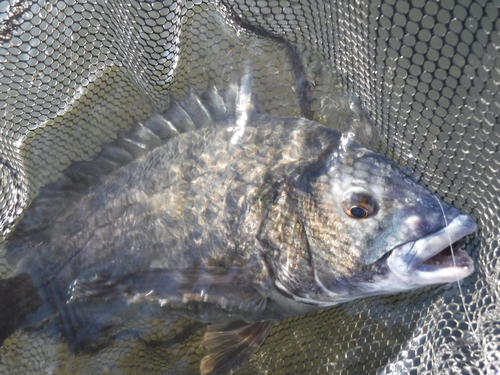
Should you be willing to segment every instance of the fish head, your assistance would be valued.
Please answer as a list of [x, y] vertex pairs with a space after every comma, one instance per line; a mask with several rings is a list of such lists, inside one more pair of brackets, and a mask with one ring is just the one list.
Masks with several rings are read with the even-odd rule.
[[[457, 281], [470, 275], [474, 270], [473, 261], [461, 247], [467, 236], [476, 232], [477, 226], [472, 217], [445, 202], [416, 181], [401, 166], [385, 157], [364, 148], [349, 139], [343, 139], [340, 145], [325, 160], [308, 168], [296, 179], [289, 191], [297, 208], [304, 235], [292, 235], [296, 247], [301, 248], [298, 253], [294, 247], [280, 245], [286, 255], [282, 254], [279, 261], [273, 263], [279, 289], [286, 290], [296, 301], [323, 306], [332, 305], [371, 295], [390, 294], [412, 290], [431, 285]], [[301, 275], [302, 283], [296, 276]], [[302, 282], [309, 277], [309, 282]]]
[[[411, 290], [431, 285], [457, 281], [470, 275], [474, 270], [472, 259], [460, 247], [466, 236], [476, 232], [477, 226], [473, 218], [447, 203], [417, 182], [401, 166], [385, 157], [366, 149], [349, 139], [343, 139], [339, 148], [332, 153], [326, 167], [326, 173], [317, 180], [323, 179], [312, 191], [319, 209], [312, 215], [327, 215], [335, 224], [335, 231], [341, 235], [322, 232], [317, 229], [313, 232], [309, 230], [311, 256], [317, 280], [329, 291], [354, 296], [360, 295], [385, 294]], [[330, 271], [339, 267], [335, 264], [343, 264], [343, 272]], [[333, 252], [335, 256], [324, 256]], [[334, 241], [337, 236], [342, 241]]]

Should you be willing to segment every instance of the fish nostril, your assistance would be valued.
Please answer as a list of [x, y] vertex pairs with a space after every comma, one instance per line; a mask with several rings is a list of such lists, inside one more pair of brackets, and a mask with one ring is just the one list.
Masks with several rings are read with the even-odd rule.
[[413, 215], [415, 216], [411, 216], [408, 220], [409, 225], [414, 234], [419, 235], [427, 234], [431, 228], [433, 226], [431, 225], [430, 225], [429, 221], [422, 217], [417, 215]]
[[413, 232], [418, 233], [421, 231], [422, 221], [420, 217], [417, 215], [416, 214], [409, 216], [405, 221], [409, 231]]
[[413, 227], [415, 231], [420, 232], [424, 229], [423, 227], [425, 226], [421, 219], [419, 218], [415, 218], [413, 221]]

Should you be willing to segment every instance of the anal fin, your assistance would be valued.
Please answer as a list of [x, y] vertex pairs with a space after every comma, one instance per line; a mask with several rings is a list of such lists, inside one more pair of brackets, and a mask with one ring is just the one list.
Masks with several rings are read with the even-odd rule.
[[202, 344], [209, 352], [201, 361], [200, 370], [202, 375], [223, 375], [238, 367], [248, 360], [251, 355], [256, 352], [269, 334], [276, 323], [274, 320], [252, 323], [248, 323], [240, 321], [235, 321], [224, 324], [218, 324], [210, 325], [204, 336]]

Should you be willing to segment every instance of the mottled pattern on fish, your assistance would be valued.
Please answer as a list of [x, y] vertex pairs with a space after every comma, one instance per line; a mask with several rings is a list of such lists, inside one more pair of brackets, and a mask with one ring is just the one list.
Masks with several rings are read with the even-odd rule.
[[[4, 339], [16, 328], [56, 314], [59, 327], [72, 347], [87, 345], [90, 340], [98, 340], [108, 326], [118, 326], [121, 320], [155, 309], [164, 308], [211, 324], [203, 343], [210, 351], [201, 364], [202, 374], [225, 373], [244, 362], [261, 344], [277, 320], [370, 295], [393, 293], [467, 277], [474, 269], [470, 258], [462, 251], [457, 252], [455, 269], [449, 256], [440, 252], [448, 246], [448, 238], [454, 242], [475, 231], [476, 226], [471, 217], [442, 202], [443, 213], [436, 197], [409, 177], [397, 164], [360, 146], [346, 136], [304, 118], [276, 117], [256, 113], [251, 103], [246, 84], [223, 97], [215, 90], [209, 91], [206, 106], [194, 93], [183, 103], [174, 103], [167, 118], [157, 117], [145, 127], [139, 126], [136, 139], [114, 149], [117, 154], [128, 147], [139, 149], [137, 158], [112, 166], [120, 157], [102, 162], [112, 170], [95, 177], [75, 194], [64, 193], [60, 207], [44, 209], [42, 203], [36, 203], [10, 244], [11, 255], [26, 255], [19, 265], [18, 280], [24, 291], [36, 299], [24, 301], [11, 296], [13, 309], [24, 310], [25, 321], [10, 325], [11, 313], [0, 326], [0, 336]], [[37, 212], [46, 212], [51, 221], [45, 223], [35, 217]], [[0, 297], [12, 286], [8, 279], [0, 287]]]
[[[128, 164], [116, 173], [105, 178], [102, 183], [88, 192], [54, 223], [49, 236], [49, 243], [44, 243], [33, 258], [37, 272], [41, 272], [40, 278], [46, 281], [55, 276], [71, 281], [90, 268], [97, 273], [101, 267], [108, 272], [110, 266], [122, 272], [128, 269], [139, 270], [151, 267], [184, 268], [205, 266], [228, 267], [245, 264], [255, 252], [254, 237], [260, 223], [248, 213], [257, 209], [256, 215], [261, 215], [264, 191], [277, 183], [273, 178], [277, 174], [281, 180], [288, 177], [303, 165], [320, 160], [332, 149], [339, 134], [306, 120], [293, 118], [276, 120], [268, 116], [255, 115], [251, 126], [246, 126], [237, 143], [230, 142], [238, 134], [233, 130], [229, 130], [231, 123], [219, 123], [216, 127], [180, 135], [168, 142], [168, 147], [157, 148], [145, 156]], [[41, 270], [36, 266], [41, 263], [47, 265]], [[265, 184], [265, 178], [270, 179], [269, 186]], [[314, 147], [307, 146], [314, 141]]]

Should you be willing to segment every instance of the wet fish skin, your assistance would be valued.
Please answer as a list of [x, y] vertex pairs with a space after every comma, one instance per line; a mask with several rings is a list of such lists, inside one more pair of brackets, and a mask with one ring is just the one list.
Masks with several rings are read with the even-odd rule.
[[[305, 119], [272, 117], [256, 114], [243, 134], [238, 133], [230, 119], [214, 127], [180, 135], [102, 179], [76, 200], [40, 234], [32, 237], [30, 242], [13, 239], [12, 243], [29, 249], [29, 255], [22, 260], [19, 266], [19, 274], [29, 274], [44, 300], [43, 317], [57, 313], [64, 319], [85, 308], [84, 302], [77, 301], [69, 305], [71, 286], [99, 278], [112, 280], [154, 269], [182, 270], [198, 276], [202, 269], [238, 270], [240, 283], [260, 288], [259, 299], [264, 299], [267, 292], [272, 286], [257, 252], [255, 234], [258, 229], [259, 209], [253, 209], [259, 198], [251, 195], [263, 190], [264, 180], [274, 181], [276, 175], [292, 175], [297, 168], [304, 168], [311, 160], [329, 152], [339, 134]], [[199, 312], [205, 322], [227, 321], [228, 310], [224, 308], [215, 308], [213, 313]], [[265, 318], [253, 311], [240, 311], [235, 315], [247, 321]], [[114, 311], [124, 305], [109, 307]], [[71, 328], [72, 322], [62, 324]], [[234, 143], [235, 134], [240, 138]], [[207, 305], [205, 310], [214, 310]], [[191, 278], [192, 283], [200, 282]], [[15, 253], [19, 249], [10, 248]], [[77, 342], [78, 338], [68, 339]]]
[[[339, 303], [370, 295], [394, 293], [418, 288], [436, 283], [436, 279], [415, 278], [412, 285], [399, 283], [387, 261], [389, 253], [403, 244], [410, 243], [425, 238], [459, 217], [465, 216], [457, 209], [437, 199], [432, 193], [416, 182], [399, 166], [386, 158], [365, 149], [348, 139], [342, 137], [330, 155], [316, 163], [310, 164], [303, 173], [299, 173], [280, 188], [282, 198], [276, 200], [262, 220], [261, 230], [256, 237], [265, 248], [264, 257], [280, 283], [282, 291], [288, 292], [291, 299], [319, 306], [331, 306], [333, 301]], [[374, 199], [376, 205], [374, 214], [365, 219], [356, 219], [346, 215], [340, 203], [350, 191], [362, 192]], [[472, 219], [462, 235], [473, 233], [477, 228]], [[470, 261], [464, 263], [466, 276], [474, 271]], [[393, 280], [395, 284], [391, 285], [386, 280]]]
[[[195, 267], [231, 267], [235, 265], [245, 265], [255, 254], [255, 234], [259, 212], [252, 208], [259, 197], [254, 197], [266, 179], [274, 179], [274, 175], [292, 175], [301, 164], [309, 163], [311, 158], [321, 157], [332, 145], [326, 141], [318, 140], [317, 150], [308, 154], [299, 149], [302, 145], [291, 144], [289, 148], [297, 148], [301, 156], [289, 162], [284, 145], [301, 137], [312, 138], [311, 121], [290, 118], [284, 123], [274, 123], [272, 118], [263, 116], [254, 120], [256, 126], [248, 128], [244, 140], [237, 144], [230, 144], [234, 133], [226, 128], [205, 129], [197, 133], [184, 134], [168, 142], [168, 147], [157, 148], [145, 157], [134, 161], [107, 178], [97, 187], [90, 190], [50, 228], [50, 243], [44, 243], [32, 258], [34, 262], [23, 262], [21, 269], [37, 276], [44, 284], [55, 277], [69, 281], [88, 273], [94, 275], [101, 270], [109, 272], [110, 267], [121, 274], [128, 270], [141, 270], [153, 268], [185, 269]], [[334, 139], [337, 134], [324, 128], [317, 136]], [[284, 130], [298, 128], [292, 139]], [[261, 128], [273, 126], [272, 133]], [[38, 264], [46, 265], [40, 270]]]
[[[442, 259], [443, 266], [423, 266], [410, 251], [425, 239], [438, 244], [452, 222], [457, 236], [462, 237], [476, 231], [475, 223], [455, 208], [441, 201], [407, 175], [396, 163], [363, 148], [338, 132], [302, 118], [267, 116], [250, 111], [243, 116], [222, 116], [220, 104], [207, 111], [192, 111], [193, 101], [201, 105], [196, 95], [186, 104], [176, 104], [176, 112], [192, 117], [184, 121], [191, 130], [177, 135], [112, 173], [104, 176], [80, 196], [67, 202], [60, 215], [26, 240], [12, 238], [10, 252], [28, 254], [19, 265], [20, 284], [38, 291], [39, 312], [33, 314], [31, 306], [24, 325], [57, 314], [60, 328], [71, 346], [83, 345], [99, 336], [108, 322], [106, 316], [130, 318], [141, 311], [141, 306], [150, 305], [169, 309], [212, 325], [204, 343], [210, 351], [202, 364], [202, 374], [222, 373], [242, 363], [257, 349], [277, 320], [370, 295], [395, 293], [436, 283], [453, 281], [450, 275], [429, 277], [451, 267], [448, 259]], [[367, 218], [350, 217], [346, 212], [346, 204], [362, 206], [373, 211]], [[458, 257], [462, 270], [455, 275], [461, 279], [474, 271], [470, 258], [464, 253]], [[194, 112], [201, 113], [207, 126], [195, 129]], [[245, 335], [253, 338], [252, 344], [245, 347]], [[432, 252], [422, 257], [422, 262], [433, 256]], [[22, 310], [25, 303], [11, 305]], [[229, 355], [239, 352], [232, 363]]]

